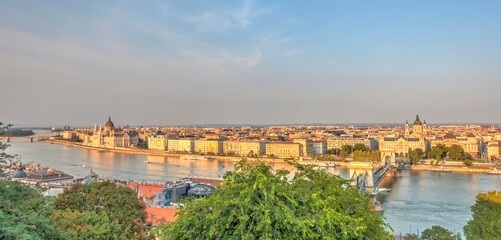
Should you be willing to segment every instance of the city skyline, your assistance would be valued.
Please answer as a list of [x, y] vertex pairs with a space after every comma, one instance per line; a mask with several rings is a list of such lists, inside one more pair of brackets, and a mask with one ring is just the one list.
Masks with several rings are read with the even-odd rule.
[[501, 48], [496, 44], [501, 38], [500, 2], [491, 1], [480, 4], [466, 1], [378, 2], [363, 1], [354, 3], [321, 2], [315, 3], [283, 1], [271, 2], [246, 0], [228, 3], [220, 1], [208, 3], [203, 1], [159, 3], [151, 2], [46, 2], [42, 4], [15, 1], [3, 3], [0, 9], [0, 85], [0, 109], [2, 122], [30, 126], [85, 126], [101, 122], [109, 114], [121, 124], [152, 126], [223, 124], [278, 125], [282, 124], [399, 123], [420, 113], [430, 124], [449, 123], [477, 123], [500, 124], [501, 114], [498, 109], [501, 70], [496, 66], [501, 60]]

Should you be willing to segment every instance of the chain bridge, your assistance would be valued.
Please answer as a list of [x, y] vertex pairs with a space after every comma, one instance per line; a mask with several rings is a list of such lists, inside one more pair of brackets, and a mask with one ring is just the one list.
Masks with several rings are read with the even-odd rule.
[[376, 195], [379, 191], [379, 185], [384, 178], [390, 174], [396, 174], [396, 169], [403, 163], [397, 160], [395, 156], [395, 151], [391, 150], [381, 150], [381, 160], [378, 164], [370, 163], [360, 163], [352, 162], [350, 165], [350, 174], [352, 181], [353, 179], [352, 185], [358, 188], [360, 192], [367, 192], [371, 195]]

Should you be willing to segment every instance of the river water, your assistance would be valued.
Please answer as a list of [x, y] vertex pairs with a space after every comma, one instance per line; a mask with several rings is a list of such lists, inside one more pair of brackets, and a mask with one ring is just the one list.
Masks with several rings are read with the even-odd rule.
[[[470, 207], [475, 203], [475, 198], [478, 193], [496, 190], [501, 190], [501, 176], [476, 173], [444, 173], [436, 172], [403, 170], [400, 178], [388, 178], [383, 180], [380, 187], [391, 188], [391, 192], [378, 194], [377, 199], [386, 207], [384, 215], [395, 233], [404, 233], [421, 231], [434, 225], [440, 225], [454, 231], [462, 233], [462, 228], [471, 217]], [[233, 170], [234, 162], [217, 160], [197, 161], [181, 159], [177, 157], [166, 157], [128, 154], [83, 149], [74, 147], [35, 141], [31, 143], [24, 139], [16, 139], [11, 142], [7, 152], [19, 155], [24, 163], [38, 164], [63, 171], [78, 178], [83, 177], [89, 173], [91, 167], [101, 177], [115, 179], [155, 182], [165, 182], [189, 176], [193, 177], [212, 178], [222, 177], [225, 172]], [[346, 179], [349, 175], [349, 169], [343, 168], [337, 168], [328, 170]], [[286, 163], [273, 163], [273, 168], [290, 168]], [[52, 134], [48, 131], [36, 131], [36, 136], [48, 136]]]

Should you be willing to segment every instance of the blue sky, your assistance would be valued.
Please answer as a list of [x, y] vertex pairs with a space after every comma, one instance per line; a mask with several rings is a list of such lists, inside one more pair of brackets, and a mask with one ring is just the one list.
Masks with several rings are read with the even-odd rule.
[[118, 124], [153, 125], [219, 123], [246, 124], [380, 122], [404, 122], [419, 113], [428, 123], [461, 122], [500, 123], [501, 55], [501, 2], [495, 1], [245, 1], [0, 1], [0, 121], [28, 125], [89, 125], [105, 121], [109, 113]]

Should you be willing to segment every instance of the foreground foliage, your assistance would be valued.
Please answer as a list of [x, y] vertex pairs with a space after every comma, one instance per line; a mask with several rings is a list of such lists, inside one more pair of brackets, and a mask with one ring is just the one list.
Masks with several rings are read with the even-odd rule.
[[44, 197], [40, 194], [39, 190], [30, 188], [18, 182], [14, 182], [0, 181], [0, 239], [61, 239], [55, 230], [53, 223], [48, 217], [51, 211], [50, 205]]
[[[145, 205], [141, 203], [136, 199], [136, 195], [133, 190], [123, 187], [116, 187], [112, 182], [94, 182], [88, 185], [76, 184], [70, 189], [66, 189], [54, 202], [55, 207], [60, 210], [72, 210], [71, 214], [80, 214], [84, 212], [92, 212], [102, 216], [90, 215], [96, 221], [103, 221], [104, 218], [108, 218], [109, 228], [113, 229], [118, 225], [121, 233], [119, 237], [124, 238], [144, 239], [148, 237], [149, 226], [146, 221]], [[82, 218], [85, 216], [76, 216], [76, 219]], [[57, 218], [56, 219], [64, 220], [65, 219]]]
[[123, 235], [120, 226], [116, 221], [112, 222], [106, 214], [99, 214], [87, 211], [83, 212], [68, 210], [55, 210], [50, 217], [54, 222], [57, 231], [61, 238], [66, 239], [129, 239]]
[[369, 196], [360, 194], [356, 189], [350, 186], [348, 181], [320, 170], [296, 165], [297, 171], [292, 179], [288, 179], [289, 171], [279, 170], [274, 173], [270, 167], [263, 163], [249, 163], [245, 160], [236, 164], [234, 171], [226, 173], [221, 187], [209, 198], [193, 201], [184, 201], [185, 206], [180, 212], [176, 222], [159, 227], [159, 236], [163, 239], [316, 239], [391, 239], [390, 234], [384, 230], [388, 226], [380, 215], [371, 212]]
[[[9, 146], [9, 144], [5, 143], [4, 143], [0, 141], [0, 166], [2, 166], [4, 164], [11, 162], [14, 158], [16, 156], [7, 154], [5, 151]], [[6, 125], [4, 125], [1, 121], [0, 123], [0, 135], [4, 133], [6, 129], [7, 129], [13, 125], [8, 124]], [[0, 172], [1, 174], [1, 169]]]
[[501, 239], [501, 192], [492, 191], [492, 192], [478, 194], [476, 198], [476, 203], [470, 208], [473, 213], [473, 219], [468, 222], [464, 229], [465, 237], [469, 240], [492, 239]]
[[461, 237], [459, 233], [454, 233], [451, 231], [447, 229], [436, 225], [423, 231], [419, 237], [417, 234], [409, 234], [405, 236], [405, 240], [461, 240]]

